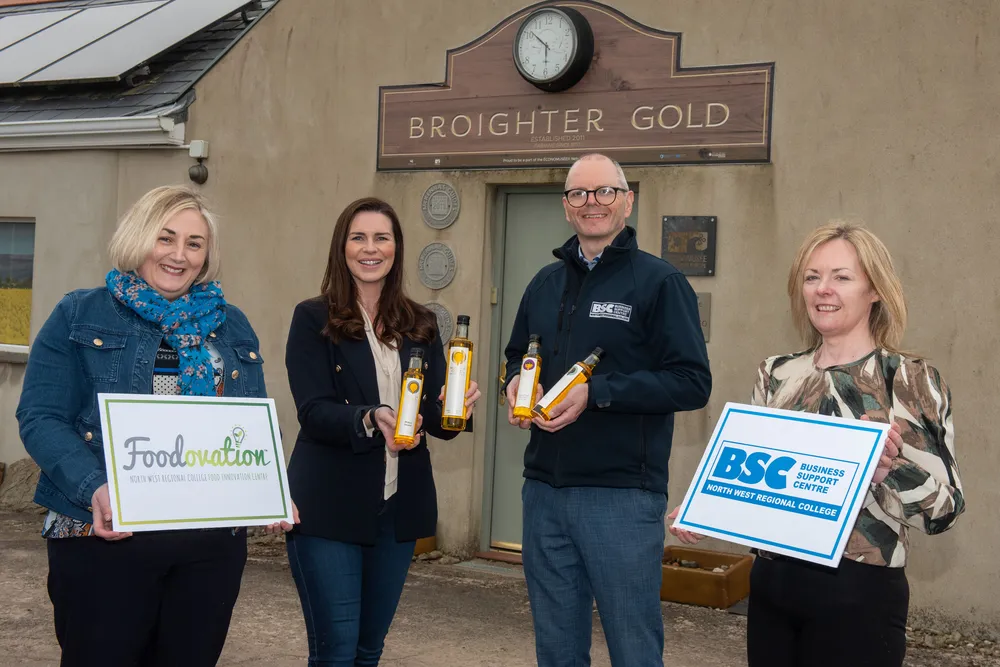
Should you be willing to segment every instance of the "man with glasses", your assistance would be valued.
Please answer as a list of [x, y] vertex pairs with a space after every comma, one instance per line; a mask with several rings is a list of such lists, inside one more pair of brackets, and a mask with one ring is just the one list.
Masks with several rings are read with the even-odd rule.
[[[590, 665], [592, 604], [595, 599], [614, 667], [662, 667], [663, 629], [659, 597], [669, 457], [675, 412], [703, 408], [711, 391], [711, 376], [694, 293], [684, 276], [666, 261], [638, 249], [635, 230], [625, 224], [635, 200], [620, 166], [608, 157], [594, 154], [581, 157], [570, 169], [565, 185], [564, 210], [577, 234], [553, 252], [558, 261], [538, 271], [522, 297], [505, 353], [507, 365], [506, 391], [509, 423], [531, 431], [525, 454], [522, 555], [535, 629], [537, 661], [540, 667]], [[550, 419], [521, 420], [513, 416], [521, 360], [533, 333], [541, 336], [542, 376], [537, 399], [574, 363], [582, 360], [597, 346], [604, 351], [589, 383], [572, 388], [564, 400], [552, 408]]]

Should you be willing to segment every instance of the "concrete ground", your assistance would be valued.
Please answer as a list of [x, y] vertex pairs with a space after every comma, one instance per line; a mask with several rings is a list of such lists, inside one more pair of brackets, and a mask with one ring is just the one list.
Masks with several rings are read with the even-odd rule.
[[[534, 665], [532, 623], [523, 577], [518, 567], [482, 561], [471, 561], [454, 565], [414, 562], [386, 646], [382, 664], [388, 667], [500, 666], [515, 667]], [[0, 667], [48, 667], [58, 665], [59, 651], [52, 629], [51, 609], [45, 589], [47, 566], [43, 540], [38, 535], [41, 519], [38, 515], [0, 514]], [[294, 586], [280, 545], [254, 545], [245, 573], [242, 591], [220, 666], [283, 667], [306, 665], [306, 635]], [[725, 612], [665, 603], [662, 607], [667, 640], [663, 660], [668, 667], [743, 667], [746, 618]], [[910, 648], [905, 667], [983, 667], [1000, 664], [1000, 658], [985, 655], [982, 651]], [[608, 651], [595, 613], [593, 644], [593, 665], [609, 665]]]

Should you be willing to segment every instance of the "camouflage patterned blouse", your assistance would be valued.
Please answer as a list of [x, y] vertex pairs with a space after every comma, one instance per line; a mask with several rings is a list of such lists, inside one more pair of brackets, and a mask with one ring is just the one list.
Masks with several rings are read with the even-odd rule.
[[867, 414], [872, 421], [889, 422], [890, 416], [899, 424], [904, 445], [889, 474], [881, 484], [872, 484], [843, 556], [859, 562], [892, 567], [905, 567], [909, 547], [907, 528], [912, 527], [928, 534], [941, 533], [954, 525], [965, 506], [955, 453], [950, 392], [937, 370], [924, 361], [876, 349], [865, 357], [853, 363], [821, 369], [814, 365], [815, 350], [768, 358], [760, 365], [752, 399], [754, 405], [854, 418]]

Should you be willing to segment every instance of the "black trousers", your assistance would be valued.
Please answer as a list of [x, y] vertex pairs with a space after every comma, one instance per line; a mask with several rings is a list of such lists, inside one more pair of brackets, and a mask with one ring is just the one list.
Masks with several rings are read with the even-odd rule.
[[908, 610], [909, 590], [904, 569], [869, 565], [846, 559], [835, 569], [792, 559], [766, 559], [758, 556], [751, 571], [751, 591], [749, 600], [747, 649], [749, 667], [902, 667], [906, 649], [905, 628]]
[[61, 667], [214, 667], [222, 651], [240, 586], [247, 555], [246, 529], [233, 533], [228, 529], [139, 532], [124, 540], [111, 543], [96, 537], [48, 539], [49, 572], [47, 589], [54, 608], [55, 631], [62, 650]]

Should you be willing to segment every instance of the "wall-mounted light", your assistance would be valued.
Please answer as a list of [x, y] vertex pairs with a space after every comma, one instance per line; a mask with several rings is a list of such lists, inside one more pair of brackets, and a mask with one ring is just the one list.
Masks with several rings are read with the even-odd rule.
[[198, 160], [198, 164], [194, 165], [189, 168], [189, 178], [194, 182], [200, 185], [205, 183], [209, 177], [208, 168], [202, 163], [209, 157], [209, 142], [202, 140], [192, 140], [189, 146], [189, 156]]

